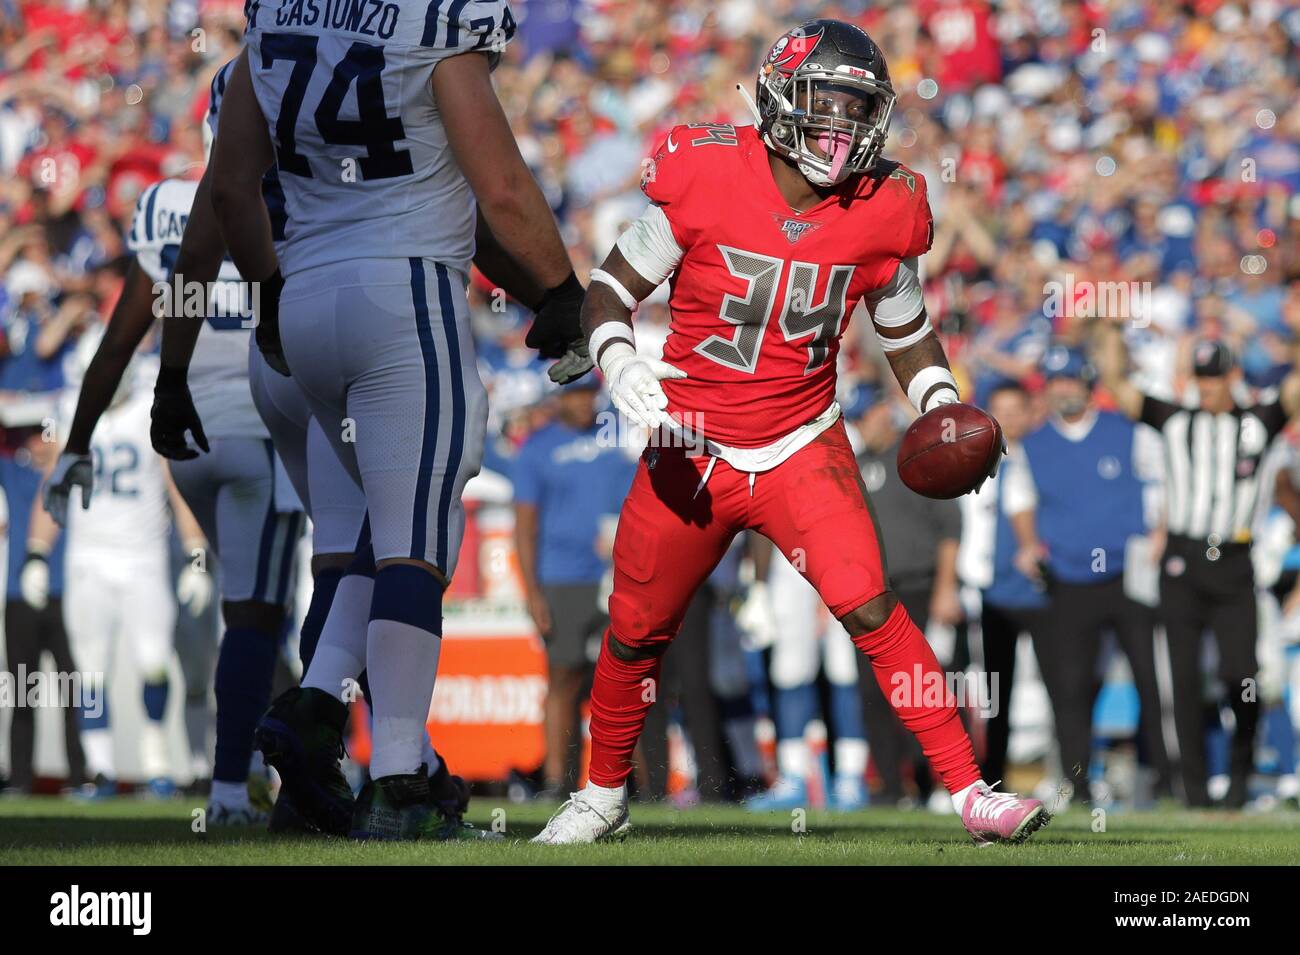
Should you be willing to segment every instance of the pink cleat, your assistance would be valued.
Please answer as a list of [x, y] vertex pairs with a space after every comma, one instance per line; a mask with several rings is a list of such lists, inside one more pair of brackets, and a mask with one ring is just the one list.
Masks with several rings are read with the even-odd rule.
[[961, 814], [963, 824], [977, 845], [986, 845], [995, 842], [1021, 842], [1049, 822], [1051, 817], [1039, 799], [1023, 798], [1013, 793], [998, 793], [981, 781], [968, 794]]

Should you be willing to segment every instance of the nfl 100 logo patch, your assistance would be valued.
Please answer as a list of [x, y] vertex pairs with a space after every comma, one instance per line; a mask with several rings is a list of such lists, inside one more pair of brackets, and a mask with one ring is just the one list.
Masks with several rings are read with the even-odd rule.
[[797, 243], [803, 236], [816, 230], [821, 224], [795, 218], [789, 218], [777, 215], [773, 216], [777, 221], [781, 230], [791, 244]]

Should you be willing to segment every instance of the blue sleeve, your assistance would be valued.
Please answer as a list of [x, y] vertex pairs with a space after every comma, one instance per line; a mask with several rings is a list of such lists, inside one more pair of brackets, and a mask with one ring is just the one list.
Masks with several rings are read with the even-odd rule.
[[539, 505], [542, 495], [542, 469], [539, 465], [539, 450], [537, 436], [535, 435], [527, 439], [512, 463], [511, 476], [513, 483], [515, 504]]

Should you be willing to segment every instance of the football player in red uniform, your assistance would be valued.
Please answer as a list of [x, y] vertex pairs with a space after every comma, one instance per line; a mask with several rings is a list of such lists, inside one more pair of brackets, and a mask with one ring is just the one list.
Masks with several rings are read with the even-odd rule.
[[[864, 298], [893, 371], [919, 411], [958, 400], [958, 389], [924, 311], [916, 261], [930, 246], [933, 228], [922, 176], [881, 156], [895, 99], [882, 52], [864, 31], [845, 22], [812, 20], [778, 39], [763, 62], [757, 82], [757, 127], [697, 123], [672, 129], [647, 166], [642, 185], [652, 204], [625, 232], [592, 279], [582, 314], [590, 345], [618, 408], [657, 437], [644, 454], [620, 517], [614, 550], [615, 584], [592, 690], [590, 783], [555, 814], [535, 842], [575, 844], [623, 834], [629, 826], [625, 778], [657, 685], [660, 663], [695, 591], [739, 532], [750, 528], [769, 538], [807, 578], [871, 663], [877, 679], [950, 793], [967, 829], [978, 842], [1022, 839], [1048, 820], [1041, 802], [994, 791], [982, 781], [964, 728], [942, 673], [926, 640], [890, 591], [868, 502], [835, 398], [836, 358], [849, 315]], [[631, 318], [637, 304], [665, 280], [671, 281], [671, 328], [661, 361], [637, 355]]]

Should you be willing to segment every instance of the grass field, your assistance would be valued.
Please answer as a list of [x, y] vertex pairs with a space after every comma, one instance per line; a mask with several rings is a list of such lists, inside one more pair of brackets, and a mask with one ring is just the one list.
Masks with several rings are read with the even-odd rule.
[[[679, 811], [664, 807], [633, 807], [633, 831], [624, 843], [578, 847], [531, 846], [526, 842], [542, 825], [553, 807], [502, 804], [507, 838], [501, 843], [409, 844], [361, 844], [340, 840], [285, 839], [250, 830], [191, 831], [193, 803], [126, 800], [86, 805], [45, 798], [0, 801], [0, 866], [31, 864], [64, 865], [488, 864], [823, 865], [901, 864], [914, 865], [1134, 865], [1300, 864], [1300, 813], [1289, 812], [1255, 816], [1174, 811], [1108, 815], [1104, 832], [1093, 832], [1094, 821], [1085, 809], [1063, 813], [1025, 845], [975, 848], [955, 817], [881, 809], [854, 814], [808, 813], [805, 832], [796, 835], [789, 815], [756, 816], [730, 806]], [[480, 826], [491, 826], [494, 808], [489, 799], [477, 800], [469, 818]]]

